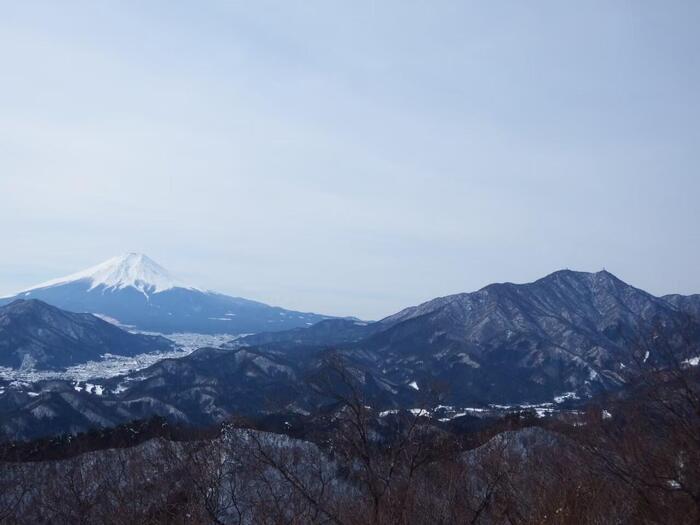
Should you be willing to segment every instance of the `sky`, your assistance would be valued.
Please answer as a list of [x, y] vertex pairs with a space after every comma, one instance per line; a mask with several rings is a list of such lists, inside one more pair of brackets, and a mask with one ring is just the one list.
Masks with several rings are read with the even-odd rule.
[[331, 1], [27, 1], [0, 0], [0, 296], [87, 267], [123, 252], [144, 252], [182, 279], [198, 286], [300, 310], [376, 319], [437, 296], [475, 290], [492, 282], [529, 282], [558, 269], [606, 270], [654, 294], [700, 292], [700, 2], [629, 1], [571, 2]]

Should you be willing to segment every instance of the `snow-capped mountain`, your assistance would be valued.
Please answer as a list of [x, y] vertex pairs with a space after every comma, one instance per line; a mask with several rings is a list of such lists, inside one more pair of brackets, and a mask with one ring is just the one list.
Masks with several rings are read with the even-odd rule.
[[130, 253], [113, 258], [85, 270], [36, 285], [17, 294], [0, 300], [0, 305], [9, 303], [16, 299], [38, 299], [68, 311], [93, 313], [121, 325], [141, 330], [165, 333], [182, 332], [239, 334], [266, 331], [276, 331], [308, 326], [329, 317], [311, 313], [305, 313], [287, 310], [258, 302], [208, 291], [186, 284], [174, 277], [162, 266], [143, 254]]
[[146, 296], [175, 288], [198, 289], [182, 283], [170, 275], [167, 270], [145, 255], [136, 253], [130, 253], [112, 258], [100, 264], [70, 275], [45, 282], [23, 291], [28, 292], [80, 281], [91, 283], [88, 292], [100, 287], [105, 290], [117, 290], [131, 287], [137, 289]]

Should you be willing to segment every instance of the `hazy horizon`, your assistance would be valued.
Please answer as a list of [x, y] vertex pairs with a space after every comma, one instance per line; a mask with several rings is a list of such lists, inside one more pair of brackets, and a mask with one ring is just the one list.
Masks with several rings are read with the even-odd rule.
[[125, 252], [143, 252], [183, 280], [201, 287], [303, 311], [376, 319], [437, 296], [476, 290], [493, 282], [530, 282], [562, 268], [594, 272], [605, 268], [627, 282], [657, 295], [700, 293], [699, 177], [696, 172], [700, 153], [700, 3], [623, 5], [597, 2], [575, 7], [554, 2], [490, 4], [461, 3], [244, 3], [217, 1], [195, 5], [165, 2], [59, 3], [40, 2], [5, 4], [0, 25], [3, 110], [0, 114], [0, 219], [3, 225], [3, 256], [0, 260], [0, 296], [89, 267]]
[[[588, 273], [595, 273], [601, 271], [607, 271], [611, 273], [606, 267], [598, 270], [582, 270], [574, 268], [559, 268], [528, 281], [516, 282], [508, 280], [502, 281], [485, 283], [481, 286], [472, 290], [464, 290], [452, 292], [455, 294], [465, 292], [474, 292], [491, 284], [500, 283], [526, 284], [548, 276], [549, 275], [563, 270]], [[63, 275], [53, 277], [56, 279], [49, 279], [45, 281], [33, 283], [30, 287], [26, 287], [20, 290], [15, 290], [10, 293], [0, 293], [0, 299], [10, 297], [25, 291], [43, 286], [50, 286], [54, 285], [53, 280], [57, 280], [64, 277], [72, 277], [72, 274], [77, 272], [73, 272]], [[408, 304], [401, 307], [396, 310], [375, 318], [361, 317], [365, 320], [379, 320], [392, 314], [396, 313], [402, 309], [428, 301], [438, 296], [429, 296], [412, 304]], [[197, 283], [181, 281], [178, 285], [183, 286], [191, 286], [202, 290], [222, 293], [221, 290], [204, 288], [199, 287]], [[129, 255], [144, 255], [150, 259], [153, 260], [148, 254], [136, 252], [127, 252], [122, 254], [118, 254], [114, 259]], [[109, 261], [111, 258], [78, 270], [79, 272]], [[174, 279], [179, 279], [179, 275], [170, 272], [168, 268], [164, 267], [171, 275]], [[330, 315], [339, 315], [354, 316], [354, 314], [328, 314]], [[277, 306], [284, 307], [287, 305], [279, 304], [271, 304], [271, 306]], [[329, 313], [319, 311], [315, 313], [327, 314]], [[617, 275], [615, 276], [625, 281], [623, 277]], [[659, 296], [668, 294], [660, 292]], [[246, 299], [256, 299], [251, 296]], [[626, 283], [634, 286], [634, 283]], [[153, 261], [155, 262], [160, 265], [159, 261]]]

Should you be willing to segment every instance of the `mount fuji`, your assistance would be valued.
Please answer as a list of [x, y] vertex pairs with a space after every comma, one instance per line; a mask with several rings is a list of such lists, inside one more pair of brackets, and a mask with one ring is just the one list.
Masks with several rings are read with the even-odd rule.
[[136, 253], [129, 253], [108, 260], [85, 270], [39, 284], [10, 297], [0, 299], [0, 305], [8, 304], [17, 299], [38, 299], [67, 311], [92, 313], [123, 326], [143, 331], [166, 333], [184, 332], [234, 334], [276, 331], [308, 326], [330, 317], [312, 313], [297, 312], [238, 297], [233, 297], [188, 285], [175, 278], [163, 267], [145, 255]]

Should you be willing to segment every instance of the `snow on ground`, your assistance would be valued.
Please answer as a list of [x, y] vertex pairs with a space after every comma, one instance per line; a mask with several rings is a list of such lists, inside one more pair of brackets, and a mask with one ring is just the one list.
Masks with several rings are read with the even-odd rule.
[[447, 422], [453, 419], [470, 415], [483, 414], [488, 412], [488, 410], [484, 408], [464, 408], [459, 411], [454, 411], [450, 412], [447, 416], [439, 418], [439, 421], [443, 422]]
[[690, 358], [683, 361], [683, 364], [686, 364], [690, 366], [696, 366], [700, 365], [700, 356], [695, 356], [697, 357]]
[[163, 335], [176, 343], [177, 348], [172, 351], [140, 354], [135, 356], [122, 356], [110, 354], [104, 354], [101, 361], [93, 361], [69, 367], [65, 370], [57, 371], [22, 369], [14, 369], [0, 366], [0, 379], [26, 383], [49, 379], [58, 379], [71, 380], [83, 383], [92, 379], [104, 379], [140, 370], [148, 367], [163, 359], [185, 357], [198, 348], [207, 347], [217, 347], [237, 337], [225, 334], [212, 335], [189, 333]]
[[[421, 408], [412, 408], [407, 410], [413, 415], [416, 416], [427, 417], [431, 417], [431, 411]], [[397, 414], [401, 411], [394, 409], [380, 412], [379, 415], [381, 417], [385, 417], [391, 415]], [[366, 408], [371, 408], [370, 406]]]
[[578, 395], [574, 392], [566, 392], [558, 396], [554, 397], [554, 402], [558, 404], [564, 403], [567, 400], [577, 400], [579, 399]]
[[[559, 407], [555, 407], [553, 403], [540, 403], [542, 404], [508, 405], [489, 405], [489, 407], [456, 407], [444, 405], [439, 405], [431, 409], [414, 408], [407, 410], [413, 415], [433, 418], [443, 422], [448, 422], [454, 419], [468, 415], [480, 417], [491, 416], [499, 416], [505, 413], [518, 412], [522, 410], [532, 410], [537, 418], [542, 418], [564, 412], [575, 413], [574, 411], [562, 411]], [[380, 412], [379, 417], [385, 417], [399, 413], [401, 410], [394, 409]]]
[[104, 388], [100, 385], [95, 385], [90, 383], [86, 383], [86, 385], [85, 389], [87, 393], [92, 393], [101, 396], [103, 393]]

